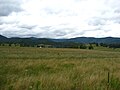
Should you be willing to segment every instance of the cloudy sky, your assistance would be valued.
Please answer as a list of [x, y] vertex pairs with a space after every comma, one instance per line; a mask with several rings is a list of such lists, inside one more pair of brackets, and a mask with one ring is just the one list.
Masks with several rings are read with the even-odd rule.
[[85, 36], [86, 37], [113, 37], [120, 37], [120, 31], [119, 33], [120, 27], [120, 0], [0, 0], [0, 34], [9, 37], [25, 37], [52, 38], [66, 38], [81, 37]]

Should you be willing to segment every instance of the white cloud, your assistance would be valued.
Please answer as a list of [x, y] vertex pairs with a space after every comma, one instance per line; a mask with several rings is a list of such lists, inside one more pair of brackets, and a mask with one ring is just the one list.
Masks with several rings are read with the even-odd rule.
[[[3, 3], [9, 6], [10, 6], [12, 2], [16, 2], [16, 7], [11, 8], [9, 12], [5, 11], [7, 16], [0, 16], [0, 33], [9, 37], [14, 36], [22, 37], [26, 36], [30, 37], [33, 36], [40, 37], [59, 38], [67, 38], [84, 36], [89, 37], [99, 37], [116, 36], [120, 37], [120, 33], [118, 33], [118, 28], [120, 28], [120, 9], [119, 4], [120, 6], [120, 1], [118, 0], [109, 0], [109, 2], [106, 0], [21, 0], [23, 1], [19, 2], [16, 0], [11, 0], [11, 1], [10, 5], [8, 0], [5, 0], [7, 1]], [[7, 10], [8, 8], [7, 6], [3, 6], [6, 8], [3, 10]], [[4, 11], [0, 11], [1, 15], [5, 14], [5, 13], [1, 13]], [[16, 9], [14, 8], [18, 8], [21, 10]], [[10, 34], [14, 32], [14, 34]], [[18, 10], [19, 12], [15, 11]]]

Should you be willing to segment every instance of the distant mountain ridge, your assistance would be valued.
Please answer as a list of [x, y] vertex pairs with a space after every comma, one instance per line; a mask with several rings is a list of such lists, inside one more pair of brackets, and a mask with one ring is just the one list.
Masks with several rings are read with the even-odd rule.
[[84, 44], [89, 43], [103, 43], [107, 44], [120, 43], [120, 38], [109, 37], [101, 38], [87, 37], [76, 37], [78, 38], [64, 39], [52, 39], [53, 41], [58, 42], [69, 42], [82, 43], [86, 43]]
[[70, 43], [85, 43], [83, 44], [92, 43], [103, 43], [107, 44], [120, 43], [120, 38], [110, 37], [101, 38], [87, 37], [79, 37], [67, 39], [56, 39], [42, 38], [37, 38], [33, 37], [27, 38], [22, 38], [16, 37], [8, 38], [4, 36], [0, 35], [0, 43], [8, 43], [6, 42], [13, 43], [24, 43], [22, 42], [29, 44], [33, 43], [31, 44], [39, 44], [40, 43], [51, 44], [63, 42], [68, 43], [72, 42]]
[[0, 35], [0, 42], [3, 42], [7, 40], [8, 38], [4, 36]]
[[0, 39], [4, 39], [7, 38], [7, 37], [0, 35]]

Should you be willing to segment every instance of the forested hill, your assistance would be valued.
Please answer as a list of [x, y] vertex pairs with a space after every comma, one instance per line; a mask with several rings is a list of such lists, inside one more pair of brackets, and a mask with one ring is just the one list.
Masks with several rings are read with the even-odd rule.
[[51, 40], [44, 38], [36, 38], [32, 37], [28, 38], [22, 38], [16, 37], [8, 38], [1, 35], [0, 36], [0, 44], [6, 43], [7, 44], [18, 44], [26, 46], [32, 46], [40, 44], [52, 44], [55, 43]]
[[108, 45], [113, 44], [120, 44], [120, 38], [115, 38], [111, 37], [101, 38], [87, 37], [80, 37], [68, 39], [56, 39], [42, 38], [36, 38], [32, 37], [28, 38], [22, 38], [16, 37], [8, 38], [4, 36], [0, 35], [0, 44], [6, 44], [4, 43], [11, 44], [19, 44], [25, 46], [32, 46], [40, 44], [52, 45], [56, 47], [64, 47], [70, 45], [77, 45], [82, 43], [83, 44], [93, 43], [97, 43], [99, 44], [101, 43], [106, 44], [110, 44]]
[[86, 43], [84, 44], [91, 43], [103, 43], [107, 44], [120, 43], [120, 38], [109, 37], [101, 38], [87, 37], [80, 37], [68, 39], [56, 39], [42, 38], [36, 38], [32, 37], [28, 38], [22, 38], [16, 37], [8, 38], [4, 36], [0, 35], [0, 42], [19, 42], [17, 43], [26, 41], [27, 43], [27, 41], [30, 42], [36, 42], [41, 43], [39, 42], [43, 43], [47, 43], [60, 42], [67, 42], [82, 43]]
[[51, 39], [55, 42], [69, 42], [82, 43], [86, 44], [91, 43], [103, 43], [107, 44], [120, 43], [120, 38], [108, 37], [104, 38], [100, 38], [88, 37], [76, 37], [78, 38], [64, 39]]

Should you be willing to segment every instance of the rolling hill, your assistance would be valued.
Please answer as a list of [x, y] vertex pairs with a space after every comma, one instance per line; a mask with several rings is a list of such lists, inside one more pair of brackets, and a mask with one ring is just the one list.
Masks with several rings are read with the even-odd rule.
[[8, 38], [4, 36], [0, 35], [0, 44], [4, 43], [13, 44], [11, 43], [18, 44], [26, 46], [32, 46], [40, 44], [52, 45], [56, 47], [64, 47], [70, 45], [72, 46], [77, 45], [83, 43], [81, 44], [95, 43], [99, 43], [110, 44], [108, 45], [113, 44], [120, 44], [120, 38], [109, 37], [101, 38], [87, 37], [81, 37], [66, 39], [56, 39], [42, 38], [36, 38], [32, 37], [28, 38], [22, 38], [16, 37]]

